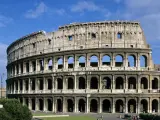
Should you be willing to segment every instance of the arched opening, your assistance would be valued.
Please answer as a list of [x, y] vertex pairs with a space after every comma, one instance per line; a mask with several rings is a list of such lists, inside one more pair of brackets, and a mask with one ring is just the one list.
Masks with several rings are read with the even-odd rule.
[[74, 89], [74, 82], [72, 78], [68, 78], [68, 89]]
[[62, 112], [62, 109], [63, 107], [62, 104], [63, 106], [62, 101], [61, 99], [57, 99], [57, 112]]
[[39, 90], [43, 90], [43, 79], [39, 79]]
[[58, 78], [57, 81], [57, 89], [63, 89], [63, 80], [60, 78]]
[[111, 65], [111, 59], [109, 55], [104, 55], [102, 58], [102, 65], [109, 66]]
[[35, 99], [30, 100], [32, 101], [32, 110], [35, 110]]
[[156, 78], [155, 77], [152, 81], [152, 89], [158, 89], [158, 79]]
[[62, 69], [63, 67], [63, 59], [62, 58], [58, 58], [57, 62], [58, 64], [58, 69]]
[[128, 89], [136, 89], [136, 78], [132, 77], [131, 76], [128, 80]]
[[107, 100], [103, 100], [102, 108], [102, 112], [106, 112], [107, 113], [111, 112], [111, 105], [110, 101], [106, 99]]
[[133, 99], [132, 99], [128, 101], [128, 112], [131, 113], [136, 113], [136, 101]]
[[68, 112], [73, 112], [74, 108], [74, 104], [72, 100], [70, 99], [68, 99], [67, 102], [67, 108]]
[[98, 89], [98, 79], [96, 77], [92, 77], [90, 81], [90, 89]]
[[47, 105], [48, 111], [52, 111], [52, 108], [53, 104], [51, 99], [47, 99], [48, 107]]
[[117, 77], [116, 80], [116, 89], [123, 89], [124, 85], [123, 84], [123, 78], [121, 77]]
[[28, 98], [26, 98], [25, 101], [25, 105], [28, 106], [29, 100], [28, 102]]
[[90, 103], [90, 112], [97, 112], [98, 110], [98, 104], [97, 100], [93, 99], [92, 99]]
[[140, 67], [147, 67], [147, 57], [145, 55], [141, 55], [143, 56], [140, 56]]
[[136, 67], [136, 57], [133, 55], [129, 55], [128, 58], [128, 67]]
[[148, 112], [148, 101], [144, 99], [142, 100], [141, 101], [141, 112], [146, 113]]
[[117, 100], [116, 103], [115, 107], [116, 105], [116, 113], [123, 113], [124, 106], [123, 105], [123, 101], [121, 100]]
[[52, 59], [48, 59], [48, 70], [52, 70], [53, 64]]
[[82, 99], [80, 99], [78, 104], [78, 108], [79, 112], [85, 112], [85, 104], [86, 104], [84, 100]]
[[25, 82], [25, 90], [27, 90], [28, 92], [29, 81], [27, 80], [23, 81]]
[[82, 77], [80, 77], [79, 80], [79, 89], [85, 89], [86, 87], [85, 83], [85, 79]]
[[43, 109], [44, 105], [43, 107], [44, 103], [43, 105], [43, 100], [41, 99], [39, 99], [39, 110], [42, 111], [43, 111]]
[[[39, 63], [40, 71], [43, 71], [44, 69], [44, 59], [40, 59], [42, 60], [39, 60]], [[26, 66], [28, 73], [29, 71], [29, 63], [26, 63], [27, 67]]]
[[50, 90], [51, 90], [53, 86], [52, 85], [52, 79], [47, 79], [48, 87], [47, 85], [49, 91]]
[[80, 56], [79, 59], [79, 66], [81, 67], [85, 67], [86, 59], [84, 56]]
[[90, 57], [90, 66], [93, 67], [98, 67], [98, 57], [94, 55]]
[[23, 90], [23, 82], [25, 81], [20, 80], [20, 90]]
[[123, 56], [121, 55], [117, 55], [115, 58], [115, 66], [118, 67], [122, 67], [123, 65]]
[[104, 77], [103, 80], [103, 89], [111, 89], [111, 79], [108, 77]]
[[[32, 90], [35, 90], [35, 79], [32, 79], [31, 82]], [[26, 87], [28, 90], [28, 85], [30, 84], [27, 84]]]
[[141, 79], [141, 89], [148, 89], [148, 82], [147, 78], [143, 77]]
[[158, 100], [154, 99], [152, 102], [152, 113], [157, 112], [158, 112], [158, 108], [159, 104], [158, 105]]
[[20, 103], [23, 104], [23, 99], [21, 98], [19, 98]]
[[74, 57], [70, 56], [68, 58], [68, 68], [73, 68], [74, 66]]

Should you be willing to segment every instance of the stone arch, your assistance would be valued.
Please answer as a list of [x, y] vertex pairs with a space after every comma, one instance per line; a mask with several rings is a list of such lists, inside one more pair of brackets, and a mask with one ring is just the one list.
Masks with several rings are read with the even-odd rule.
[[63, 80], [60, 78], [58, 78], [57, 81], [57, 89], [63, 89]]
[[81, 67], [85, 67], [86, 65], [85, 66], [86, 61], [86, 57], [84, 56], [80, 56], [78, 60], [79, 62], [79, 66]]
[[115, 107], [116, 113], [123, 113], [124, 105], [123, 100], [120, 99], [116, 101]]
[[44, 103], [43, 99], [39, 99], [39, 110], [42, 111], [43, 111], [44, 106], [43, 101]]
[[134, 77], [129, 77], [128, 80], [128, 89], [136, 89], [136, 78]]
[[98, 81], [97, 77], [92, 77], [90, 81], [90, 89], [98, 89]]
[[143, 55], [141, 55], [140, 58], [140, 67], [147, 67], [147, 56]]
[[63, 61], [62, 57], [60, 57], [57, 59], [58, 69], [62, 69], [63, 67]]
[[152, 89], [158, 89], [158, 79], [156, 78], [155, 77], [152, 81]]
[[98, 101], [96, 99], [92, 99], [90, 102], [90, 112], [98, 112]]
[[142, 77], [141, 80], [141, 89], [148, 89], [148, 79], [146, 77]]
[[73, 112], [74, 108], [74, 103], [72, 99], [67, 99], [67, 112]]
[[32, 105], [32, 110], [35, 110], [35, 99], [33, 98], [31, 99]]
[[47, 85], [48, 90], [51, 90], [53, 86], [52, 83], [52, 79], [50, 78], [48, 78], [47, 81], [48, 84]]
[[69, 77], [68, 80], [68, 89], [74, 89], [74, 82], [73, 78]]
[[53, 103], [52, 99], [47, 99], [47, 109], [48, 111], [52, 111], [53, 110], [52, 105], [53, 107]]
[[102, 65], [110, 66], [111, 64], [111, 57], [108, 55], [104, 55], [102, 58]]
[[159, 100], [155, 99], [153, 100], [152, 101], [152, 113], [157, 112], [158, 112], [158, 105], [159, 107], [158, 101]]
[[134, 99], [130, 99], [128, 102], [128, 112], [131, 113], [136, 113], [136, 100]]
[[103, 80], [103, 86], [104, 84], [103, 88], [106, 89], [111, 89], [111, 79], [108, 77], [104, 77]]
[[73, 68], [74, 66], [74, 57], [73, 56], [69, 56], [68, 59], [68, 68]]
[[28, 106], [29, 102], [28, 98], [26, 98], [25, 101], [25, 105]]
[[90, 66], [93, 67], [98, 67], [98, 57], [96, 55], [92, 55], [90, 58]]
[[124, 82], [122, 77], [117, 77], [116, 80], [116, 89], [123, 89], [124, 87]]
[[79, 85], [79, 89], [86, 89], [86, 81], [84, 77], [79, 77], [79, 83], [78, 81]]
[[136, 67], [136, 59], [135, 55], [129, 55], [128, 58], [128, 67]]
[[57, 112], [62, 112], [63, 110], [63, 104], [62, 99], [59, 98], [59, 100], [58, 98], [56, 104], [57, 102], [57, 107], [56, 105], [57, 109]]
[[111, 104], [110, 100], [106, 99], [104, 101], [103, 99], [102, 106], [102, 112], [105, 112], [110, 113], [111, 111]]
[[39, 86], [39, 90], [43, 90], [43, 85], [44, 83], [43, 78], [40, 78], [38, 81]]
[[115, 56], [115, 66], [118, 67], [122, 67], [123, 65], [123, 56], [119, 54]]
[[48, 60], [48, 70], [52, 70], [53, 64], [52, 59], [50, 57]]
[[148, 113], [148, 101], [146, 99], [142, 99], [141, 102], [141, 112]]
[[81, 112], [85, 112], [85, 109], [86, 103], [84, 99], [79, 99], [78, 104], [78, 111]]

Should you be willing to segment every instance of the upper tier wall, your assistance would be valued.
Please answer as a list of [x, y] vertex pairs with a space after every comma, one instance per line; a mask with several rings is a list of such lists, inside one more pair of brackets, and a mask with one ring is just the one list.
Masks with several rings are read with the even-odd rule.
[[81, 23], [76, 23], [60, 27], [58, 31], [49, 33], [45, 33], [44, 31], [37, 32], [29, 35], [25, 37], [21, 38], [10, 45], [7, 50], [8, 57], [8, 61], [12, 62], [13, 61], [22, 58], [27, 55], [27, 56], [31, 56], [36, 54], [40, 54], [50, 52], [81, 49], [100, 48], [138, 48], [145, 49], [149, 48], [149, 47], [146, 42], [143, 31], [141, 28], [140, 24], [137, 22], [122, 22], [119, 21], [115, 22], [103, 22]]

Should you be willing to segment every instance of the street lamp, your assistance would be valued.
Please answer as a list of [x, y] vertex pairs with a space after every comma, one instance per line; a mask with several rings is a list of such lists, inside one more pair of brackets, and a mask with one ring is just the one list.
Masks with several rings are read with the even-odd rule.
[[2, 93], [3, 87], [2, 89], [3, 85], [3, 81], [4, 73], [2, 73], [1, 76], [1, 99], [2, 97]]

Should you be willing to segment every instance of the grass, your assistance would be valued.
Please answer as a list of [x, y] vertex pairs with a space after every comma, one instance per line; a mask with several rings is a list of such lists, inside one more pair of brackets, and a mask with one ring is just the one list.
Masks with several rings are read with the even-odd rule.
[[67, 117], [60, 117], [46, 118], [41, 118], [44, 120], [97, 120], [95, 118], [88, 116], [71, 116]]
[[33, 116], [45, 116], [52, 115], [56, 115], [53, 113], [32, 113]]

